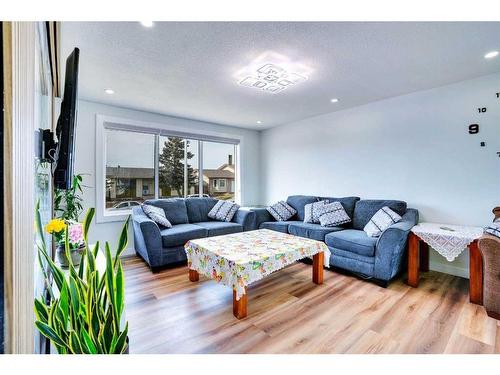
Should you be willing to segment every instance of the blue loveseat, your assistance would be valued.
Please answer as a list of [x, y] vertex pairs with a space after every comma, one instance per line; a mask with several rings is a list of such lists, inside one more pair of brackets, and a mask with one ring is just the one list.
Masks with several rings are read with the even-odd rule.
[[[331, 251], [330, 265], [339, 268], [352, 272], [366, 278], [375, 279], [380, 285], [386, 285], [400, 271], [410, 230], [418, 221], [418, 213], [417, 209], [407, 208], [406, 202], [394, 200], [362, 200], [358, 197], [323, 197], [297, 195], [288, 197], [287, 203], [297, 210], [297, 214], [288, 221], [278, 222], [271, 216], [265, 208], [251, 209], [256, 213], [255, 222], [255, 228], [265, 228], [298, 236], [324, 241]], [[304, 223], [304, 208], [306, 204], [328, 199], [330, 202], [339, 201], [342, 205], [351, 219], [350, 223], [335, 227], [323, 227], [318, 224]], [[401, 216], [402, 220], [388, 228], [377, 238], [369, 237], [362, 229], [377, 211], [386, 205]]]
[[132, 218], [134, 234], [134, 242], [136, 253], [146, 261], [154, 272], [159, 267], [187, 260], [183, 245], [189, 240], [194, 239], [247, 231], [255, 228], [255, 212], [239, 209], [231, 222], [214, 221], [208, 217], [208, 213], [216, 203], [217, 199], [207, 198], [174, 198], [168, 199], [151, 200], [144, 202], [164, 209], [167, 218], [173, 226], [169, 228], [164, 228], [159, 226], [145, 215], [141, 207], [133, 207]]

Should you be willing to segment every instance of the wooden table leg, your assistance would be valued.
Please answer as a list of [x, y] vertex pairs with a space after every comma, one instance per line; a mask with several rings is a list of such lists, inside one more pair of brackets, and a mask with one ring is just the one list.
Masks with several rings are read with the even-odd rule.
[[324, 275], [324, 267], [323, 269], [324, 261], [324, 252], [320, 252], [314, 255], [313, 256], [313, 281], [314, 283], [319, 285], [323, 283]]
[[469, 268], [470, 274], [469, 278], [470, 286], [469, 290], [470, 298], [470, 302], [475, 304], [482, 305], [483, 303], [483, 265], [482, 256], [479, 250], [477, 239], [469, 245]]
[[247, 304], [248, 300], [247, 293], [247, 288], [245, 288], [245, 294], [242, 295], [238, 301], [236, 298], [236, 290], [233, 290], [233, 315], [238, 319], [242, 319], [246, 317], [247, 315]]
[[419, 281], [419, 261], [420, 263], [419, 246], [420, 238], [416, 235], [410, 231], [408, 242], [409, 240], [408, 251], [408, 279], [407, 284], [413, 287], [418, 287]]
[[199, 281], [199, 273], [195, 270], [189, 269], [189, 280], [193, 282]]
[[419, 267], [420, 271], [424, 272], [428, 272], [429, 270], [429, 248], [428, 244], [423, 241], [419, 241]]

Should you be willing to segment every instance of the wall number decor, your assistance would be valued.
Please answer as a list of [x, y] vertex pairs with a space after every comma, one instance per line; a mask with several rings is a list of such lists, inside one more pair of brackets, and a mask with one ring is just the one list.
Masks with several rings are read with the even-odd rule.
[[479, 110], [478, 111], [479, 113], [483, 113], [487, 112], [487, 108], [485, 107], [481, 107], [477, 109]]
[[500, 98], [500, 92], [497, 92], [496, 95], [497, 98]]
[[470, 125], [469, 126], [469, 134], [478, 134], [479, 132], [479, 125], [477, 124], [472, 124]]

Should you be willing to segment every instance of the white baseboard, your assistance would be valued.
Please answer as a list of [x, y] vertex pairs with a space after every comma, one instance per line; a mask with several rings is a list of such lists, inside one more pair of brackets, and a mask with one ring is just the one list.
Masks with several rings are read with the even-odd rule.
[[461, 267], [457, 267], [450, 264], [450, 265], [442, 263], [439, 263], [431, 262], [429, 266], [430, 270], [436, 271], [461, 277], [469, 279], [469, 270]]

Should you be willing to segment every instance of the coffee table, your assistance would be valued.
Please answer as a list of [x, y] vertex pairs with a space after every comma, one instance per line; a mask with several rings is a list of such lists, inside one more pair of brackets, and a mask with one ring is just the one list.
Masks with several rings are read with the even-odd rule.
[[323, 284], [323, 266], [328, 264], [330, 252], [324, 242], [308, 239], [266, 229], [258, 230], [192, 240], [186, 242], [185, 249], [188, 259], [189, 281], [198, 282], [200, 273], [212, 279], [233, 289], [233, 313], [236, 318], [241, 319], [247, 316], [247, 286], [301, 259], [313, 256], [312, 278], [314, 283]]

